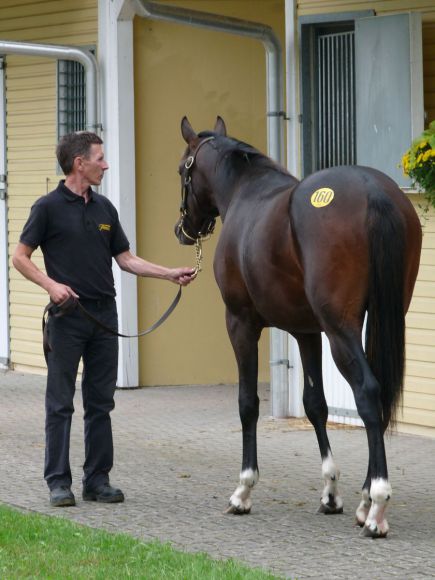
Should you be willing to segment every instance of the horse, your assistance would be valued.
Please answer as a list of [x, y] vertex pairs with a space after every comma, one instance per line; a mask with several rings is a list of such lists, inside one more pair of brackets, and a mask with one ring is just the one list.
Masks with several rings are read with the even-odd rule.
[[[339, 166], [318, 171], [300, 181], [278, 164], [250, 145], [228, 136], [224, 120], [218, 116], [213, 131], [195, 132], [186, 116], [181, 123], [181, 133], [187, 146], [179, 167], [182, 184], [180, 217], [175, 226], [175, 234], [182, 245], [193, 245], [212, 233], [217, 216], [222, 219], [222, 227], [214, 258], [214, 274], [226, 307], [226, 326], [238, 365], [239, 381], [239, 410], [242, 427], [243, 453], [239, 484], [230, 498], [227, 513], [248, 514], [252, 506], [251, 491], [259, 479], [256, 432], [259, 413], [258, 382], [258, 341], [263, 328], [274, 327], [290, 333], [298, 343], [304, 375], [303, 402], [306, 415], [314, 427], [319, 447], [324, 485], [318, 512], [326, 514], [343, 513], [343, 503], [338, 491], [339, 469], [334, 459], [326, 430], [328, 410], [323, 388], [321, 331], [327, 335], [335, 364], [352, 389], [358, 412], [366, 429], [369, 453], [368, 469], [355, 517], [363, 537], [384, 538], [390, 530], [385, 514], [392, 492], [388, 477], [384, 438], [387, 427], [392, 428], [402, 393], [405, 358], [405, 315], [409, 307], [418, 271], [422, 237], [420, 221], [411, 203], [393, 180], [378, 170], [360, 166]], [[367, 322], [364, 347], [361, 340], [366, 312]]]

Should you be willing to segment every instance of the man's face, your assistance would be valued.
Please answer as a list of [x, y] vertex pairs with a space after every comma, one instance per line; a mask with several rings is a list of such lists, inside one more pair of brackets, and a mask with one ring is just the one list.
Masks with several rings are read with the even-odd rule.
[[88, 181], [90, 185], [98, 186], [101, 182], [105, 172], [109, 167], [104, 157], [103, 149], [101, 144], [92, 144], [90, 150], [88, 157], [78, 157], [78, 166], [82, 174], [82, 177]]

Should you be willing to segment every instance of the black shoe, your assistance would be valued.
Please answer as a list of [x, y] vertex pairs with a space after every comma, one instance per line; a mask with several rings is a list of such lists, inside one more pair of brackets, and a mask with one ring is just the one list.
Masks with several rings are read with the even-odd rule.
[[60, 507], [75, 506], [76, 504], [74, 495], [68, 485], [62, 485], [57, 487], [50, 491], [50, 502], [51, 506], [56, 507]]
[[112, 487], [108, 482], [103, 484], [99, 485], [94, 488], [84, 488], [82, 496], [84, 501], [94, 501], [106, 503], [118, 503], [124, 501], [124, 494], [120, 489]]

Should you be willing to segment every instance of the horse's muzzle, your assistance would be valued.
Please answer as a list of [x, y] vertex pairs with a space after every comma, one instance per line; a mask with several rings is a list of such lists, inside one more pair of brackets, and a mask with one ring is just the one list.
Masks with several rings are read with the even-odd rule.
[[190, 237], [186, 235], [183, 229], [183, 223], [181, 219], [176, 223], [176, 224], [174, 228], [174, 232], [178, 240], [181, 245], [194, 245], [195, 243], [195, 239]]

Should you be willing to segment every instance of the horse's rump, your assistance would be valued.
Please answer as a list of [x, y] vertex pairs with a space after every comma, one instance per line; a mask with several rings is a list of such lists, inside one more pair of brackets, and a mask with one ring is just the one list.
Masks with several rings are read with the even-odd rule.
[[305, 290], [307, 298], [320, 322], [322, 329], [340, 327], [346, 321], [354, 325], [362, 324], [368, 295], [369, 243], [366, 226], [368, 203], [368, 192], [365, 171], [357, 167], [341, 167], [321, 171], [303, 180], [294, 190], [290, 200], [289, 211], [293, 234], [297, 245], [300, 263], [303, 270]]
[[335, 332], [339, 328], [348, 328], [359, 333], [367, 310], [366, 354], [371, 370], [381, 386], [383, 419], [385, 428], [393, 417], [402, 392], [405, 360], [405, 315], [413, 287], [407, 287], [410, 257], [406, 247], [407, 229], [420, 229], [413, 208], [396, 184], [385, 175], [373, 169], [358, 167], [343, 167], [322, 171], [302, 182], [295, 190], [290, 212], [305, 273], [305, 288], [308, 298], [325, 331]]

